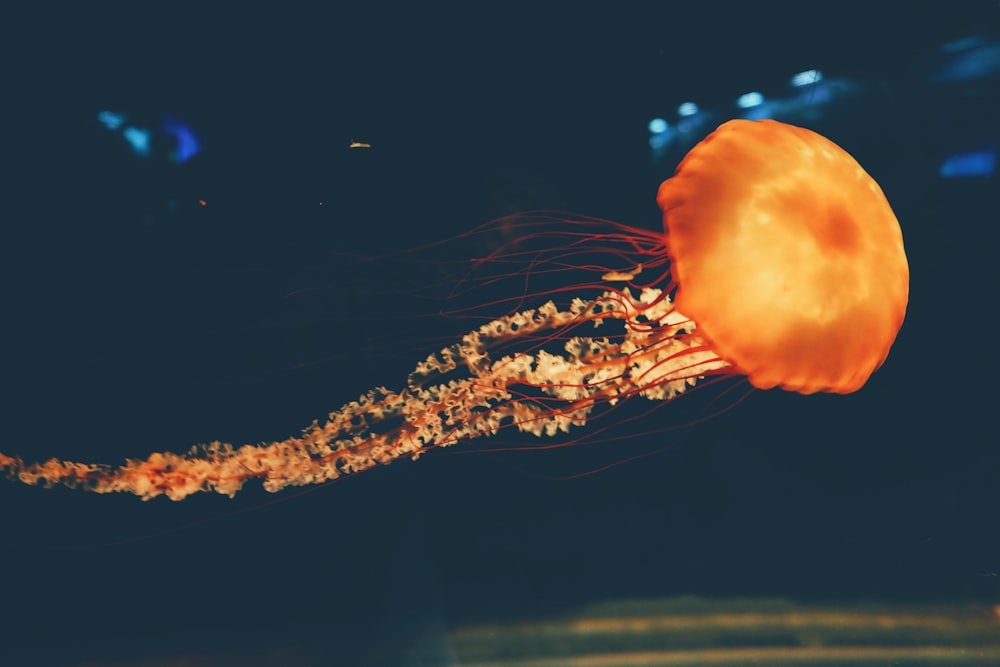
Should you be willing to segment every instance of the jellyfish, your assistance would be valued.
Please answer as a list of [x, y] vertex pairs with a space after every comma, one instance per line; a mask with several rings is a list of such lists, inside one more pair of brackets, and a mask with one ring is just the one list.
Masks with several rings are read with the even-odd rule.
[[[778, 388], [803, 394], [856, 392], [885, 360], [904, 319], [908, 298], [909, 271], [899, 224], [879, 186], [848, 153], [829, 140], [809, 130], [769, 120], [725, 122], [690, 151], [656, 195], [665, 223], [661, 233], [583, 218], [556, 232], [544, 232], [545, 218], [506, 221], [519, 236], [514, 248], [477, 260], [478, 265], [502, 263], [530, 251], [527, 273], [561, 275], [566, 269], [589, 270], [595, 279], [545, 290], [546, 302], [527, 305], [527, 294], [511, 295], [515, 308], [472, 329], [455, 342], [418, 363], [400, 390], [377, 386], [286, 440], [238, 446], [216, 441], [181, 453], [161, 452], [117, 466], [52, 459], [37, 464], [0, 452], [0, 470], [26, 484], [63, 485], [99, 493], [128, 492], [146, 500], [163, 495], [175, 501], [206, 490], [233, 497], [249, 480], [259, 479], [267, 491], [327, 482], [403, 458], [415, 459], [428, 451], [512, 428], [544, 438], [585, 425], [594, 415], [635, 397], [668, 402], [708, 379], [741, 376], [758, 389]], [[608, 261], [582, 265], [578, 258], [599, 248]], [[522, 241], [546, 239], [544, 251], [520, 250]]]

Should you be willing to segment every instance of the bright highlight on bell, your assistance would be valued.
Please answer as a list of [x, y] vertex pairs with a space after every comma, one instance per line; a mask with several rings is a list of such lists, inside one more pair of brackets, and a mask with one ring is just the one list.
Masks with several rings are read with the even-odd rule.
[[[776, 387], [807, 394], [820, 391], [846, 393], [858, 390], [884, 361], [903, 321], [908, 299], [909, 274], [900, 227], [879, 186], [846, 151], [814, 132], [773, 121], [728, 121], [691, 150], [656, 196], [665, 220], [662, 234], [592, 219], [549, 221], [524, 217], [504, 220], [505, 229], [520, 230], [523, 240], [552, 242], [531, 258], [531, 271], [564, 271], [574, 256], [588, 255], [577, 271], [591, 271], [592, 280], [545, 293], [554, 299], [498, 317], [417, 364], [401, 390], [374, 388], [287, 441], [239, 446], [216, 442], [181, 453], [156, 453], [117, 467], [52, 459], [40, 465], [0, 453], [0, 470], [27, 484], [60, 484], [101, 493], [130, 492], [146, 500], [162, 494], [176, 501], [205, 490], [232, 496], [249, 480], [259, 479], [268, 491], [326, 481], [508, 428], [544, 437], [566, 432], [619, 402], [637, 397], [668, 401], [712, 376], [746, 376], [756, 388]], [[594, 267], [591, 257], [603, 250], [609, 265]], [[567, 293], [580, 295], [558, 304], [553, 297]], [[561, 231], [545, 232], [551, 221]], [[510, 296], [522, 304], [525, 294]]]

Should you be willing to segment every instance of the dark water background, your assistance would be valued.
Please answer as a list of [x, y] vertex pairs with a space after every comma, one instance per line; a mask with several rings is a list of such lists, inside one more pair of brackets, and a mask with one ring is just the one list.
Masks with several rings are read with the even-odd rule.
[[[998, 78], [932, 84], [942, 44], [974, 34], [996, 36], [1000, 9], [986, 1], [916, 9], [842, 5], [560, 10], [508, 6], [366, 11], [132, 9], [120, 12], [76, 9], [10, 20], [4, 48], [5, 180], [2, 219], [5, 426], [0, 452], [107, 461], [218, 439], [241, 443], [284, 438], [374, 385], [399, 386], [415, 362], [463, 331], [460, 322], [402, 317], [439, 308], [397, 296], [416, 279], [406, 263], [377, 257], [454, 235], [511, 210], [552, 207], [656, 229], [655, 186], [674, 166], [651, 161], [646, 124], [689, 98], [710, 108], [811, 67], [858, 83], [862, 91], [814, 124], [854, 154], [882, 185], [901, 222], [912, 272], [910, 311], [890, 358], [862, 391], [848, 397], [756, 392], [728, 413], [699, 426], [550, 453], [434, 454], [416, 463], [400, 462], [295, 498], [250, 488], [233, 500], [209, 495], [175, 503], [2, 485], [0, 651], [14, 664], [132, 660], [197, 651], [345, 642], [361, 648], [482, 618], [516, 618], [613, 598], [776, 596], [795, 600], [950, 601], [988, 608], [997, 603], [999, 566], [996, 401], [997, 178], [941, 180], [937, 166], [951, 153], [998, 142]], [[139, 124], [173, 113], [197, 130], [205, 150], [186, 165], [137, 157], [95, 118], [102, 109], [124, 111]], [[697, 408], [669, 407], [622, 429], [645, 433], [699, 418]], [[576, 480], [559, 479], [655, 450], [662, 453]], [[481, 250], [454, 243], [447, 260]]]

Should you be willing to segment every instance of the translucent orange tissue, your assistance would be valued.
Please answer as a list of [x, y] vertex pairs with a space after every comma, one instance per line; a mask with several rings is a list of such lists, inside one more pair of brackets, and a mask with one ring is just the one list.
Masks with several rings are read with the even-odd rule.
[[676, 309], [696, 322], [700, 332], [718, 355], [747, 375], [754, 386], [765, 389], [776, 386], [806, 394], [822, 391], [848, 394], [860, 388], [885, 359], [903, 321], [908, 298], [909, 273], [899, 224], [879, 186], [846, 151], [827, 139], [809, 130], [769, 120], [726, 122], [688, 153], [673, 176], [660, 186], [657, 201], [663, 211], [667, 247], [677, 288]]

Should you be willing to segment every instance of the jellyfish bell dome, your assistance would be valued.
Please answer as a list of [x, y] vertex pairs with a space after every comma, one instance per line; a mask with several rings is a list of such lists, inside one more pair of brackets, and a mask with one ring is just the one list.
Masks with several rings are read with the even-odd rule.
[[886, 358], [903, 320], [908, 298], [909, 273], [900, 226], [880, 187], [844, 149], [812, 131], [770, 120], [732, 120], [720, 126], [686, 155], [673, 176], [661, 185], [656, 199], [663, 212], [667, 249], [676, 286], [676, 309], [692, 319], [717, 354], [747, 376], [754, 386], [764, 389], [776, 386], [805, 394], [820, 392], [849, 393], [859, 389]]

